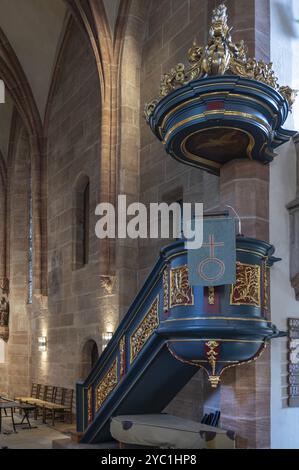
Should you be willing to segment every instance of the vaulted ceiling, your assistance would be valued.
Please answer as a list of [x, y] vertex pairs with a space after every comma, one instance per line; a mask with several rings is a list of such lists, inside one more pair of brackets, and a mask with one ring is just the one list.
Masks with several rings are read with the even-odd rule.
[[104, 5], [106, 9], [106, 12], [110, 27], [113, 33], [114, 30], [118, 14], [120, 3], [121, 0], [103, 0]]
[[[25, 76], [30, 87], [42, 122], [44, 119], [46, 106], [56, 60], [65, 24], [70, 13], [67, 2], [63, 0], [0, 0], [0, 27], [13, 50], [23, 70]], [[7, 93], [5, 104], [0, 104], [0, 149], [5, 158], [7, 152], [10, 124], [13, 106], [13, 102]], [[121, 0], [103, 0], [112, 34], [114, 30]], [[6, 60], [3, 50], [0, 55]]]
[[0, 0], [0, 26], [8, 39], [16, 54], [22, 66], [35, 98], [41, 117], [43, 116], [45, 109], [57, 48], [66, 12], [66, 6], [62, 0]]

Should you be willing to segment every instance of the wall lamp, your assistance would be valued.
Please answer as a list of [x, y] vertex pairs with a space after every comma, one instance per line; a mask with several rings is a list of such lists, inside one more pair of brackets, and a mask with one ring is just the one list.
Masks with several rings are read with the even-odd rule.
[[40, 352], [44, 352], [47, 351], [47, 337], [42, 336], [44, 337], [39, 337], [38, 340], [38, 349]]
[[113, 332], [106, 332], [102, 333], [102, 353], [105, 350], [108, 344], [112, 338], [113, 336]]

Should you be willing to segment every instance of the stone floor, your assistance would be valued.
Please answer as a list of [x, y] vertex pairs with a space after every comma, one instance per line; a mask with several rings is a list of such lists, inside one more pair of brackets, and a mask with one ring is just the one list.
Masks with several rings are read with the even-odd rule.
[[[31, 420], [31, 425], [37, 427], [33, 429], [24, 429], [26, 426], [18, 426], [16, 435], [13, 431], [10, 418], [3, 417], [2, 422], [2, 432], [0, 435], [0, 448], [19, 449], [51, 449], [53, 440], [60, 440], [66, 438], [74, 430], [74, 426], [61, 423], [57, 423], [54, 428], [48, 425], [44, 424], [39, 420], [35, 421]], [[18, 417], [16, 417], [16, 422], [19, 422]]]

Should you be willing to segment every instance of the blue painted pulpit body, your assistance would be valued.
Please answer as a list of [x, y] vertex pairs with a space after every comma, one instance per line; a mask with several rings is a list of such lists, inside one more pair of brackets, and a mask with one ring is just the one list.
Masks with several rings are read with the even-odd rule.
[[106, 349], [86, 381], [77, 384], [77, 415], [78, 431], [85, 433], [82, 442], [96, 443], [110, 440], [109, 421], [112, 416], [129, 414], [160, 413], [200, 368], [204, 369], [212, 387], [217, 387], [225, 370], [256, 359], [261, 355], [270, 339], [282, 335], [268, 319], [269, 297], [269, 269], [276, 260], [273, 256], [274, 248], [266, 242], [243, 237], [237, 237], [237, 284], [211, 288], [189, 286], [187, 254], [183, 241], [176, 242], [162, 250], [159, 259], [149, 277], [124, 318]]
[[287, 101], [278, 91], [262, 82], [232, 75], [210, 77], [194, 80], [174, 91], [160, 101], [149, 118], [149, 124], [153, 132], [163, 143], [167, 152], [180, 162], [200, 168], [215, 174], [219, 174], [222, 165], [233, 159], [245, 159], [256, 160], [266, 163], [270, 163], [275, 155], [275, 148], [289, 140], [295, 132], [282, 129], [289, 112], [289, 105]]

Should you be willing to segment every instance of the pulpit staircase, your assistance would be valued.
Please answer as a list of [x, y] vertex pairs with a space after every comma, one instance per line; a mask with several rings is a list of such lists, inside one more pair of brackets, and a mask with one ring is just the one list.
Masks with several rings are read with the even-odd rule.
[[221, 286], [214, 289], [189, 285], [187, 255], [184, 240], [178, 241], [163, 249], [155, 266], [94, 368], [85, 381], [77, 383], [77, 431], [83, 434], [81, 443], [95, 443], [111, 441], [110, 422], [112, 416], [161, 413], [170, 402], [202, 366], [206, 372], [212, 387], [217, 387], [222, 373], [226, 368], [256, 359], [263, 353], [267, 340], [279, 336], [279, 331], [264, 317], [267, 295], [265, 284], [265, 276], [268, 272], [268, 268], [273, 262], [273, 247], [265, 242], [238, 236], [237, 241], [237, 259], [241, 266], [242, 262], [248, 271], [252, 263], [252, 273], [256, 273], [255, 283], [260, 304], [240, 306], [240, 302], [232, 303], [233, 295], [238, 286]]
[[[163, 250], [150, 275], [106, 348], [91, 373], [85, 381], [77, 383], [77, 402], [78, 432], [85, 432], [82, 442], [87, 443], [105, 442], [111, 440], [109, 429], [110, 420], [111, 416], [126, 414], [157, 413], [161, 412], [198, 370], [196, 366], [183, 363], [177, 360], [170, 352], [167, 347], [169, 336], [165, 322], [169, 316], [168, 308], [162, 304], [166, 302], [164, 296], [163, 287], [170, 260], [186, 257], [184, 242], [180, 241]], [[183, 316], [186, 312], [187, 306], [180, 308]]]

